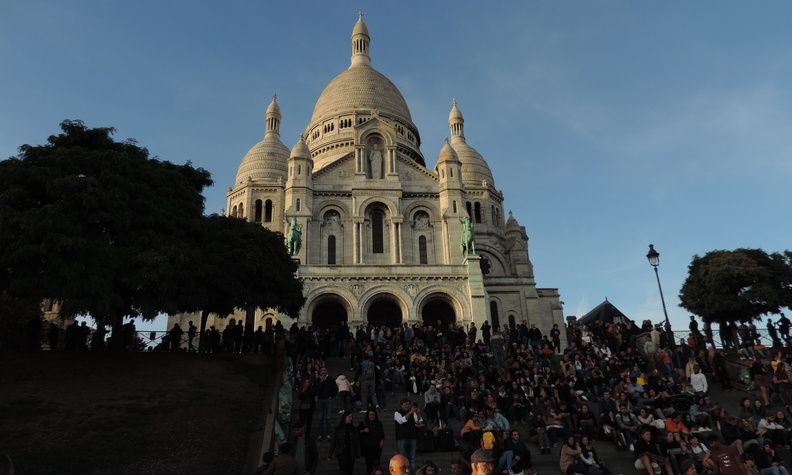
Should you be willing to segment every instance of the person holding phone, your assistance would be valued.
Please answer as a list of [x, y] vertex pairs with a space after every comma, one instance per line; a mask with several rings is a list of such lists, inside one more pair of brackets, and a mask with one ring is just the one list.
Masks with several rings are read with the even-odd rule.
[[408, 459], [410, 464], [410, 473], [415, 473], [415, 458], [417, 447], [417, 431], [425, 426], [424, 422], [420, 415], [420, 409], [407, 398], [403, 398], [400, 402], [400, 408], [394, 413], [395, 427], [395, 437], [397, 444], [397, 452]]

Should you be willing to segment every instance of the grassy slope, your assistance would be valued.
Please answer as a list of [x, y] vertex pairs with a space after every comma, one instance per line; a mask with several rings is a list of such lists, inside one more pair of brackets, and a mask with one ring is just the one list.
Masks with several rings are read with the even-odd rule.
[[248, 432], [257, 423], [269, 365], [262, 358], [221, 356], [200, 357], [186, 354], [125, 354], [116, 356], [88, 354], [45, 353], [34, 354], [0, 354], [0, 450], [10, 454], [20, 474], [117, 474], [240, 473], [248, 441]]

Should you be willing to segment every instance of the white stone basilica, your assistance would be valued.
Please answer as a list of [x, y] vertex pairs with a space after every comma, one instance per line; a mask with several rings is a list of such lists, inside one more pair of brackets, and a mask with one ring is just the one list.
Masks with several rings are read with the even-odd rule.
[[[563, 328], [563, 311], [557, 288], [537, 288], [525, 230], [511, 214], [504, 220], [504, 200], [483, 157], [466, 142], [463, 117], [455, 101], [448, 118], [451, 140], [444, 145], [433, 169], [428, 168], [420, 149], [421, 139], [404, 98], [390, 80], [372, 68], [369, 51], [370, 35], [361, 17], [355, 25], [351, 36], [352, 52], [351, 65], [328, 84], [316, 102], [309, 125], [291, 151], [280, 140], [281, 110], [274, 97], [267, 110], [265, 137], [245, 155], [227, 195], [228, 214], [253, 221], [285, 235], [295, 222], [302, 231], [301, 247], [292, 256], [299, 261], [299, 277], [303, 279], [307, 301], [300, 314], [298, 325], [336, 326], [341, 320], [353, 325], [369, 322], [395, 324], [407, 322], [482, 324], [486, 318], [493, 326], [529, 321], [547, 333], [555, 322]], [[475, 253], [462, 252], [463, 220], [468, 216], [474, 225]], [[267, 318], [277, 319], [275, 312], [258, 311], [247, 319], [257, 327]], [[185, 328], [190, 316], [183, 315], [170, 317], [169, 328], [177, 321]], [[206, 324], [224, 328], [228, 319], [210, 321]], [[282, 322], [287, 328], [292, 322], [287, 318]]]

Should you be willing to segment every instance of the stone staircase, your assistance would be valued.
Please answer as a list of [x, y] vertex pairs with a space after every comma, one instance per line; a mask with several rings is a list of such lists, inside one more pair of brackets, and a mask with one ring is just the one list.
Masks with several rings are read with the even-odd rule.
[[[378, 413], [385, 428], [385, 444], [380, 464], [386, 474], [388, 474], [388, 464], [391, 457], [397, 453], [394, 435], [396, 424], [392, 417], [400, 399], [407, 396], [403, 389], [399, 388], [395, 395], [387, 394], [387, 410]], [[595, 441], [595, 449], [614, 474], [629, 473], [639, 473], [633, 466], [632, 452], [618, 452], [611, 442]], [[544, 475], [561, 473], [558, 465], [559, 449], [555, 448], [552, 454], [540, 455], [538, 446], [530, 443], [528, 445], [531, 451], [534, 468], [538, 473]], [[416, 469], [421, 467], [426, 461], [431, 460], [445, 473], [449, 473], [451, 460], [462, 457], [459, 451], [443, 452], [418, 453], [415, 462]], [[331, 442], [322, 439], [318, 443], [319, 455], [319, 463], [315, 475], [335, 475], [339, 466], [334, 458], [332, 462], [327, 462]], [[327, 358], [326, 365], [330, 376], [334, 378], [343, 373], [351, 380], [355, 373], [350, 368], [350, 358]], [[361, 458], [356, 462], [353, 475], [365, 475], [365, 461]], [[460, 440], [459, 433], [463, 423], [451, 420], [451, 426], [457, 439]], [[316, 437], [319, 423], [318, 413], [314, 413], [312, 437]], [[336, 404], [331, 421], [332, 426], [337, 425], [340, 418], [337, 411], [341, 408]], [[353, 423], [356, 427], [363, 419], [364, 414], [355, 413]], [[423, 396], [413, 395], [409, 398], [423, 407]], [[523, 435], [527, 435], [529, 427], [522, 425], [516, 425]], [[596, 402], [591, 406], [596, 410]]]

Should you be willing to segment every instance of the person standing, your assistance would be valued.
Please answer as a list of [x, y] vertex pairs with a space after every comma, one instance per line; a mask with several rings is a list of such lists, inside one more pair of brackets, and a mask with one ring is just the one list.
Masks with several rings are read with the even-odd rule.
[[188, 332], [188, 352], [195, 352], [197, 351], [193, 344], [194, 339], [197, 331], [197, 327], [193, 323], [193, 321], [189, 321]]
[[179, 324], [175, 322], [173, 328], [169, 332], [170, 352], [180, 352], [181, 339], [184, 333]]
[[329, 463], [335, 456], [339, 465], [339, 469], [348, 475], [353, 475], [355, 460], [360, 456], [360, 447], [358, 433], [353, 424], [353, 416], [351, 411], [344, 411], [339, 423], [335, 428], [331, 443], [330, 451], [327, 460]]
[[781, 316], [778, 322], [778, 330], [784, 345], [789, 345], [789, 337], [790, 327], [792, 327], [792, 322], [781, 312]]
[[366, 462], [366, 474], [371, 474], [375, 468], [379, 466], [385, 438], [383, 424], [378, 418], [376, 410], [370, 409], [367, 413], [365, 418], [357, 427], [361, 442], [361, 448], [362, 454]]
[[468, 332], [468, 336], [471, 345], [475, 345], [476, 344], [477, 332], [478, 330], [475, 325], [475, 322], [471, 322], [470, 327]]
[[491, 327], [488, 321], [485, 320], [485, 321], [481, 328], [482, 333], [482, 337], [485, 345], [486, 345], [488, 349], [490, 345], [491, 333]]
[[302, 380], [298, 394], [299, 404], [299, 411], [300, 419], [305, 422], [305, 431], [306, 435], [310, 435], [312, 426], [313, 415], [316, 410], [316, 399], [317, 393], [315, 389], [313, 380], [310, 377]]
[[407, 398], [403, 398], [400, 402], [400, 408], [394, 413], [395, 427], [395, 436], [397, 444], [397, 452], [405, 457], [409, 460], [410, 468], [410, 473], [414, 473], [415, 458], [417, 447], [417, 430], [425, 426], [424, 422], [420, 415], [420, 411], [416, 405], [411, 406], [411, 401]]
[[330, 419], [333, 408], [333, 400], [338, 392], [338, 387], [336, 383], [328, 374], [327, 368], [320, 368], [319, 377], [317, 383], [317, 395], [319, 415], [319, 441], [323, 438], [330, 440]]
[[293, 429], [294, 436], [290, 442], [294, 451], [294, 456], [297, 461], [299, 471], [299, 475], [311, 475], [315, 474], [319, 456], [316, 441], [311, 437], [307, 436], [305, 429], [305, 421], [298, 421]]

